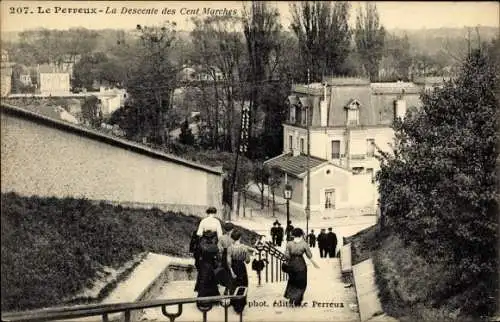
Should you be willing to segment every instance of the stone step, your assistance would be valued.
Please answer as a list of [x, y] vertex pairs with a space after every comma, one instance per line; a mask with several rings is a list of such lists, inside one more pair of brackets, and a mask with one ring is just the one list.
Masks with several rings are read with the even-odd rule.
[[[351, 310], [351, 306], [356, 304], [356, 296], [353, 288], [346, 288], [341, 279], [340, 264], [337, 258], [331, 259], [316, 259], [320, 268], [316, 269], [308, 261], [308, 286], [304, 298], [303, 307], [297, 308], [287, 307], [287, 300], [283, 297], [287, 282], [269, 283], [263, 283], [260, 287], [256, 285], [256, 275], [248, 266], [249, 276], [248, 303], [243, 315], [243, 321], [353, 321], [359, 321], [359, 314]], [[194, 281], [174, 281], [166, 284], [158, 298], [170, 299], [196, 296], [194, 290]], [[193, 303], [183, 307], [183, 314], [175, 321], [198, 321], [202, 320], [202, 314]], [[152, 321], [168, 321], [167, 317], [163, 316], [160, 308], [146, 310], [141, 320]], [[224, 321], [224, 311], [222, 307], [215, 306], [207, 315], [209, 321]], [[239, 321], [239, 315], [235, 314], [233, 310], [229, 308], [228, 321]], [[166, 311], [173, 313], [177, 312], [177, 307], [173, 306]]]

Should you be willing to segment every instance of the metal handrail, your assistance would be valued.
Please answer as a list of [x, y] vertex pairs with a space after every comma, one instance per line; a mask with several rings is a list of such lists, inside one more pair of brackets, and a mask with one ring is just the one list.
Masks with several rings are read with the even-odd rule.
[[[268, 241], [268, 242], [263, 243], [255, 245], [255, 247], [258, 251], [259, 260], [261, 260], [261, 252], [265, 253], [266, 266], [265, 267], [265, 283], [269, 282], [269, 276], [272, 284], [274, 281], [279, 282], [283, 281], [287, 279], [287, 275], [281, 270], [281, 264], [287, 260], [287, 256], [283, 253]], [[261, 286], [261, 271], [257, 272], [258, 276], [258, 285]], [[269, 264], [271, 269], [270, 276], [268, 271]], [[268, 255], [272, 255], [269, 261]]]
[[[182, 314], [182, 304], [196, 303], [205, 304], [205, 302], [216, 302], [224, 300], [231, 300], [244, 299], [247, 295], [247, 287], [237, 287], [233, 295], [229, 295], [189, 298], [173, 299], [163, 299], [146, 301], [122, 303], [81, 305], [72, 307], [63, 307], [43, 309], [19, 312], [14, 312], [2, 313], [1, 321], [52, 321], [64, 319], [71, 319], [101, 315], [103, 321], [109, 321], [109, 314], [125, 312], [125, 322], [130, 322], [130, 311], [139, 310], [157, 307], [161, 307], [163, 314], [169, 318], [172, 322]], [[178, 313], [170, 313], [166, 312], [166, 306], [178, 305]], [[212, 306], [207, 306], [207, 309], [198, 307], [203, 314], [203, 321], [206, 321], [207, 312], [211, 310]], [[225, 321], [228, 320], [227, 310], [231, 303], [221, 303], [225, 310]], [[242, 321], [242, 311], [240, 314], [240, 321]]]

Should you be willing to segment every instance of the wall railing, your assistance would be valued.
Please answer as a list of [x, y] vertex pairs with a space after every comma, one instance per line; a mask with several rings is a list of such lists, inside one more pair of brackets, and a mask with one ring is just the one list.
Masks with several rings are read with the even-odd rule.
[[[244, 299], [247, 295], [247, 287], [237, 287], [233, 295], [228, 295], [204, 297], [173, 299], [164, 299], [126, 303], [101, 304], [83, 305], [71, 307], [64, 307], [18, 312], [2, 313], [1, 320], [6, 322], [9, 321], [54, 321], [66, 319], [74, 319], [95, 316], [101, 316], [103, 322], [110, 322], [109, 314], [120, 313], [124, 313], [124, 322], [131, 322], [131, 311], [160, 307], [164, 315], [169, 318], [170, 322], [174, 322], [176, 318], [180, 317], [183, 312], [183, 304], [189, 304], [196, 303], [199, 311], [201, 311], [203, 322], [207, 322], [207, 313], [212, 309], [214, 305], [220, 304], [224, 309], [225, 322], [228, 322], [228, 309], [230, 305], [230, 300]], [[168, 306], [177, 306], [177, 312], [173, 313], [167, 311]], [[239, 321], [242, 322], [243, 312], [239, 312]]]

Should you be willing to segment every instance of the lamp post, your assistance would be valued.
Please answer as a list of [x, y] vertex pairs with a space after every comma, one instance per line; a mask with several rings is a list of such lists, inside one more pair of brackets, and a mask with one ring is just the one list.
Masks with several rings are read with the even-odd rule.
[[286, 206], [287, 222], [286, 226], [287, 238], [288, 240], [289, 230], [290, 215], [289, 206], [289, 202], [292, 197], [293, 188], [292, 187], [290, 184], [286, 184], [285, 187], [284, 192], [284, 196], [286, 200]]

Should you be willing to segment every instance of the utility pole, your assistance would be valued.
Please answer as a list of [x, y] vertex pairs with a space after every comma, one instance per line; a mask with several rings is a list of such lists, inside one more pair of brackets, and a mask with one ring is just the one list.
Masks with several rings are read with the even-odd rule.
[[311, 101], [310, 96], [310, 72], [308, 68], [308, 83], [307, 87], [308, 97], [308, 103], [306, 116], [307, 138], [307, 195], [305, 213], [306, 211], [306, 231], [305, 233], [307, 237], [309, 229], [308, 230], [310, 215], [310, 126], [309, 122], [310, 117], [309, 116], [311, 109], [310, 105]]

